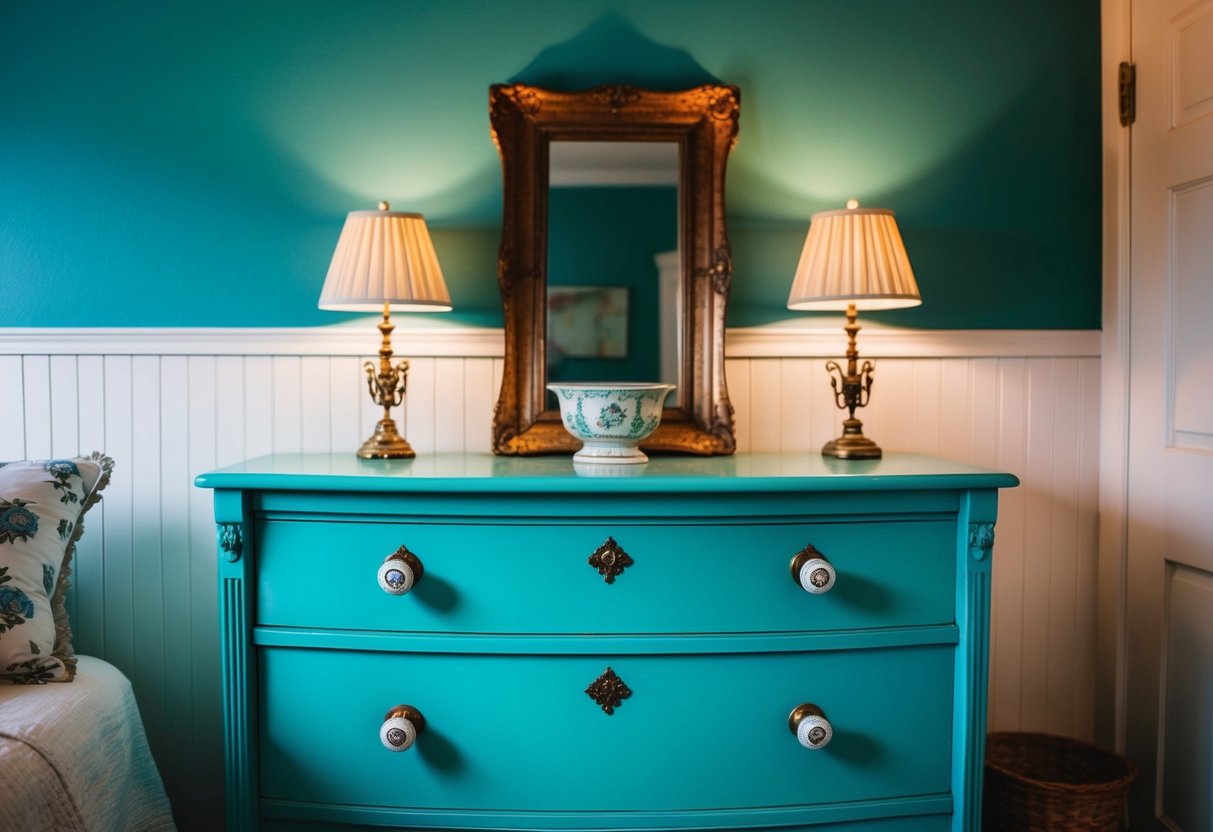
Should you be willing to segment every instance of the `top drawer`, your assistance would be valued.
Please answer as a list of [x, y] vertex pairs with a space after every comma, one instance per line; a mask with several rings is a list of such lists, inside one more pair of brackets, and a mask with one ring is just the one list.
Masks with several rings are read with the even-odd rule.
[[[723, 633], [835, 630], [952, 623], [956, 536], [954, 523], [942, 519], [889, 521], [737, 524], [531, 523], [458, 524], [274, 518], [257, 523], [257, 622], [263, 625], [426, 632], [523, 634], [602, 633]], [[420, 559], [424, 574], [409, 594], [392, 596], [380, 588], [377, 574], [383, 560], [403, 545]], [[834, 566], [837, 581], [827, 593], [814, 595], [802, 589], [789, 570], [793, 556], [811, 544]], [[632, 562], [609, 583], [587, 560], [611, 538]]]

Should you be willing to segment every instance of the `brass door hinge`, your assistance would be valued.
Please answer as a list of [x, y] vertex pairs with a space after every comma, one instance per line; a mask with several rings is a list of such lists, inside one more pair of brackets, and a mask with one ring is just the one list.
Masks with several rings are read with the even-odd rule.
[[1119, 66], [1118, 82], [1119, 92], [1119, 118], [1121, 126], [1129, 126], [1135, 121], [1136, 113], [1136, 68], [1134, 63], [1128, 62], [1121, 62]]

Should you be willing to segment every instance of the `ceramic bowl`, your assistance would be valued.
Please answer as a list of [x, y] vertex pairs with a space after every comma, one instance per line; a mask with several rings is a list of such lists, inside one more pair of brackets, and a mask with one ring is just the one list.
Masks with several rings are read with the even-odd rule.
[[546, 385], [556, 396], [564, 425], [571, 435], [582, 441], [583, 447], [574, 456], [574, 463], [630, 464], [647, 462], [648, 457], [638, 448], [638, 443], [648, 437], [658, 426], [667, 394], [675, 388], [672, 384], [652, 383], [602, 382], [598, 383], [555, 383]]

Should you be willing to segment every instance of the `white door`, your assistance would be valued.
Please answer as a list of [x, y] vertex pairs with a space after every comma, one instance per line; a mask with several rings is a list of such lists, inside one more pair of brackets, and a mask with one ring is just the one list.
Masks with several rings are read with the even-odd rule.
[[1131, 42], [1137, 70], [1137, 120], [1131, 129], [1131, 218], [1129, 408], [1125, 737], [1127, 754], [1141, 770], [1131, 804], [1133, 829], [1213, 830], [1213, 0], [1133, 0]]

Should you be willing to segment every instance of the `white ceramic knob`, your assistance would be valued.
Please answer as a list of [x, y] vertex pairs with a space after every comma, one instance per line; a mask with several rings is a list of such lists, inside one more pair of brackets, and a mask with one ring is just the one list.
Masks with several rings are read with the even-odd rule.
[[789, 718], [789, 726], [796, 735], [798, 742], [804, 747], [811, 750], [816, 750], [826, 747], [832, 738], [833, 732], [831, 724], [820, 709], [811, 704], [802, 704], [793, 711]]
[[792, 558], [790, 565], [791, 577], [802, 589], [812, 594], [821, 594], [830, 590], [835, 583], [836, 575], [834, 567], [814, 545], [808, 544]]
[[380, 730], [380, 739], [385, 748], [393, 752], [400, 752], [405, 751], [412, 747], [416, 741], [418, 735], [424, 728], [424, 720], [419, 711], [407, 705], [401, 705], [394, 708], [386, 714]]
[[798, 573], [798, 579], [801, 586], [805, 591], [814, 594], [822, 594], [827, 592], [834, 586], [836, 579], [836, 572], [832, 564], [823, 558], [818, 557], [807, 559], [800, 567]]
[[832, 738], [832, 725], [823, 717], [810, 715], [800, 721], [797, 731], [797, 738], [801, 745], [809, 749], [816, 750], [822, 748], [829, 743]]
[[379, 585], [386, 593], [397, 596], [407, 594], [422, 577], [423, 570], [420, 562], [415, 555], [402, 546], [394, 553], [386, 558], [379, 568], [377, 576]]

